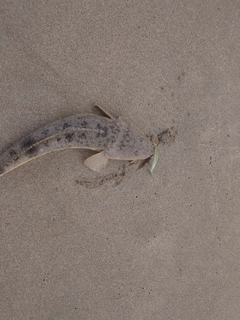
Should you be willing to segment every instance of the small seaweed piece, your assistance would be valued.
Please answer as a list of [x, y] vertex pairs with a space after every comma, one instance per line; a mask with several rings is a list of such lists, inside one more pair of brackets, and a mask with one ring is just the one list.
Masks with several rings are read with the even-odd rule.
[[155, 168], [158, 161], [158, 150], [157, 146], [155, 146], [153, 158], [152, 164], [150, 170], [150, 171], [152, 175]]

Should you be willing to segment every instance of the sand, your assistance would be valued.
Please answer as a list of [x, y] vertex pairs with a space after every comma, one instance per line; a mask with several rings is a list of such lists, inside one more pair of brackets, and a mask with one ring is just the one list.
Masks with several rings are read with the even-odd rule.
[[73, 114], [93, 112], [93, 105], [103, 106], [116, 116], [123, 116], [133, 122], [148, 135], [161, 138], [159, 160], [153, 175], [149, 173], [150, 163], [139, 169], [134, 163], [111, 161], [103, 173], [93, 173], [82, 163], [93, 152], [85, 150], [67, 150], [43, 156], [5, 175], [0, 179], [1, 253], [0, 319], [51, 319], [153, 320], [157, 319], [200, 320], [238, 320], [240, 312], [240, 196], [240, 22], [239, 0], [227, 1], [136, 1], [91, 1], [45, 1], [14, 0], [0, 3], [0, 62], [0, 151], [44, 125]]

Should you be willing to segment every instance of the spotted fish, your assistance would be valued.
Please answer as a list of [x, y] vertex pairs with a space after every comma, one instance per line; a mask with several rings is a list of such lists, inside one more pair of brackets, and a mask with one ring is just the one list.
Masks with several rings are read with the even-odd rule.
[[55, 122], [36, 131], [21, 141], [15, 144], [0, 156], [0, 176], [40, 156], [59, 150], [73, 148], [80, 148], [101, 151], [86, 159], [84, 163], [89, 169], [99, 172], [104, 169], [109, 159], [124, 160], [139, 160], [146, 159], [153, 155], [155, 149], [153, 143], [137, 128], [132, 124], [128, 122], [121, 117], [117, 118], [113, 117], [109, 112], [101, 108], [105, 115], [103, 116], [97, 114], [75, 115]]

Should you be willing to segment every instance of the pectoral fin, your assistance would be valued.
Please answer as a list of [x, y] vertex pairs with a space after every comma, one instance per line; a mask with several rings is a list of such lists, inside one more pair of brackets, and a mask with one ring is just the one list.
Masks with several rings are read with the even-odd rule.
[[95, 171], [99, 172], [103, 170], [107, 164], [108, 160], [109, 159], [105, 156], [104, 151], [101, 152], [96, 154], [88, 158], [84, 161], [84, 164], [90, 169], [94, 171]]

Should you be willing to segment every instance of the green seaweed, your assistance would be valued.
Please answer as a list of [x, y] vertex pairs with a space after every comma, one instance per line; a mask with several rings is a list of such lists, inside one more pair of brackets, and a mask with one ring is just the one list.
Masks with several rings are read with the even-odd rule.
[[155, 146], [153, 158], [152, 164], [150, 170], [150, 171], [152, 175], [155, 168], [158, 161], [158, 156], [159, 154], [157, 146]]

